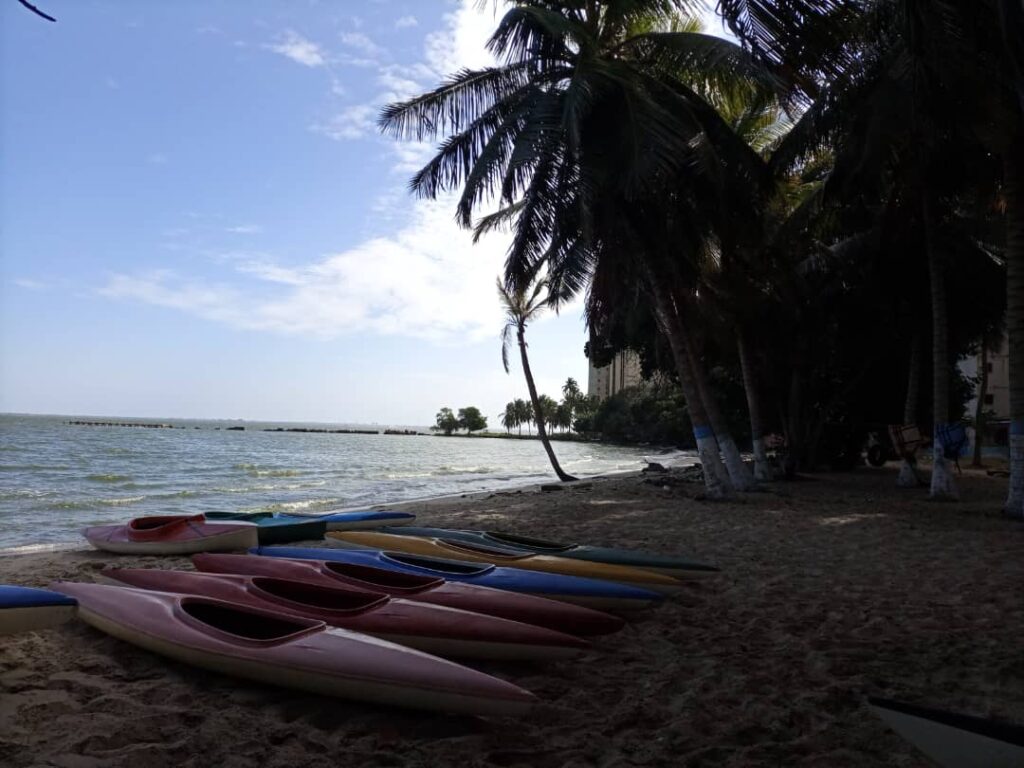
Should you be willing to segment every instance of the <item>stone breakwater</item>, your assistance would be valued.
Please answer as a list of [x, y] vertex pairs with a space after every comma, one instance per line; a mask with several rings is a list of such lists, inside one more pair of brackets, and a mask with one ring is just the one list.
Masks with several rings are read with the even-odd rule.
[[183, 427], [165, 423], [120, 422], [71, 420], [64, 423], [69, 425], [82, 426], [105, 427], [129, 427], [159, 429], [185, 429]]

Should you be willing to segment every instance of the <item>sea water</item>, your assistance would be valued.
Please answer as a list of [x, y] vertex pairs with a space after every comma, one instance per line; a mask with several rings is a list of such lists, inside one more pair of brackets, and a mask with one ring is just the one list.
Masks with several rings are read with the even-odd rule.
[[[315, 512], [498, 489], [555, 479], [540, 441], [487, 438], [449, 438], [427, 435], [345, 434], [273, 432], [263, 430], [306, 426], [322, 429], [340, 429], [350, 425], [303, 425], [275, 423], [103, 418], [96, 421], [129, 421], [172, 424], [175, 429], [110, 426], [76, 426], [67, 422], [86, 417], [0, 415], [0, 551], [24, 551], [80, 543], [81, 528], [155, 514], [193, 514], [212, 511], [241, 512]], [[564, 470], [579, 477], [641, 469], [652, 448], [555, 441], [554, 448]]]

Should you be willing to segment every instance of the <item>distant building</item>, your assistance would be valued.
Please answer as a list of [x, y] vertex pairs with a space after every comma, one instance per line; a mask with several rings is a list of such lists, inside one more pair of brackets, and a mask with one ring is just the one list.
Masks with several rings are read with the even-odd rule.
[[[1010, 415], [1009, 386], [1009, 352], [1005, 337], [997, 350], [987, 352], [987, 381], [986, 392], [982, 406], [987, 413], [986, 436], [984, 441], [987, 445], [1002, 446], [1008, 445], [1008, 430]], [[974, 396], [966, 405], [966, 416], [973, 420], [977, 406], [977, 398], [980, 388], [981, 354], [960, 361], [960, 369], [966, 376], [978, 378]]]
[[596, 369], [591, 362], [589, 369], [587, 394], [595, 396], [601, 400], [605, 399], [627, 387], [635, 386], [641, 383], [642, 379], [639, 357], [631, 351], [625, 351], [617, 354], [609, 365]]

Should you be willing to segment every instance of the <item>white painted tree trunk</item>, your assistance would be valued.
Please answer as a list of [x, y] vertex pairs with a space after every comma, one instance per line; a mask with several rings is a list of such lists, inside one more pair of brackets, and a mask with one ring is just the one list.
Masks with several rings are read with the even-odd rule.
[[729, 434], [721, 436], [716, 436], [723, 456], [725, 466], [734, 488], [741, 491], [750, 491], [756, 487], [756, 482], [749, 469], [744, 462], [736, 444]]
[[728, 426], [720, 411], [716, 398], [703, 367], [703, 363], [697, 354], [692, 340], [689, 335], [684, 333], [682, 337], [684, 345], [684, 351], [689, 362], [698, 394], [704, 404], [708, 420], [723, 456], [729, 484], [734, 490], [749, 491], [756, 487], [756, 483], [751, 473], [744, 463], [735, 442], [729, 433]]
[[898, 487], [907, 488], [916, 488], [918, 485], [918, 479], [913, 466], [907, 459], [902, 459], [901, 464], [896, 483]]
[[679, 380], [687, 405], [691, 424], [703, 470], [706, 494], [710, 498], [723, 498], [732, 490], [727, 473], [722, 464], [718, 443], [708, 421], [704, 403], [695, 382], [685, 344], [685, 332], [680, 322], [674, 299], [659, 281], [648, 276], [648, 282], [654, 297], [659, 324], [669, 343], [677, 369]]
[[768, 458], [763, 437], [757, 437], [752, 440], [752, 444], [755, 463], [754, 466], [754, 476], [757, 481], [766, 482], [774, 480], [774, 472], [772, 463]]
[[949, 461], [945, 457], [943, 444], [937, 427], [934, 435], [933, 464], [930, 493], [931, 498], [937, 500], [958, 500], [959, 496], [954, 477]]
[[701, 462], [705, 481], [705, 490], [708, 497], [717, 499], [724, 498], [729, 491], [728, 475], [722, 463], [718, 443], [713, 433], [706, 428], [694, 428], [698, 454]]

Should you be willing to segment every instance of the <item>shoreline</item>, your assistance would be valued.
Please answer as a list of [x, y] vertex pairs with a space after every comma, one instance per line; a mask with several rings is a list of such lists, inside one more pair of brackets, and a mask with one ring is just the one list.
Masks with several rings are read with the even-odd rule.
[[[418, 505], [428, 507], [450, 501], [480, 499], [503, 493], [513, 494], [540, 490], [542, 486], [550, 483], [539, 481], [530, 481], [520, 485], [504, 486], [461, 493], [435, 495], [420, 497], [394, 502], [384, 502], [359, 506], [341, 507], [327, 511], [309, 514], [289, 513], [294, 516], [314, 518], [329, 514], [369, 510], [384, 511], [399, 511], [410, 505]], [[0, 547], [0, 558], [49, 552], [74, 551], [93, 551], [91, 547], [79, 541], [18, 544], [6, 547]], [[643, 471], [630, 469], [605, 472], [591, 476], [581, 476], [575, 483], [585, 483], [634, 474], [639, 475]], [[560, 484], [557, 478], [552, 478], [550, 484]], [[105, 524], [112, 524], [119, 521], [113, 520]]]

